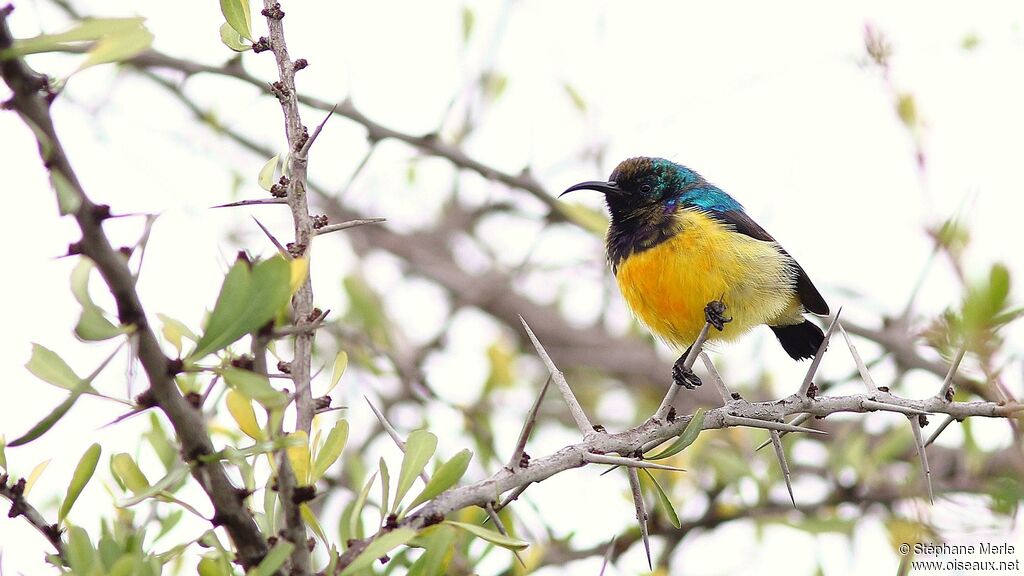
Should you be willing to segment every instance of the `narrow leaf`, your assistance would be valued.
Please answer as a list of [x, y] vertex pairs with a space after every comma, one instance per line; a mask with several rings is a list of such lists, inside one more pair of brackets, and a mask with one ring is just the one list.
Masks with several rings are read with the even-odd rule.
[[661, 452], [654, 456], [648, 457], [645, 459], [654, 460], [667, 458], [682, 451], [691, 445], [695, 440], [702, 429], [706, 413], [706, 408], [698, 408], [694, 413], [692, 418], [683, 431], [671, 445]]
[[9, 447], [14, 447], [26, 444], [38, 438], [50, 430], [70, 409], [82, 394], [82, 386], [74, 391], [59, 405], [47, 416], [39, 422], [23, 435], [8, 444]]
[[268, 408], [282, 407], [288, 404], [288, 396], [272, 387], [267, 377], [248, 370], [233, 368], [225, 368], [220, 372], [228, 386], [237, 390], [245, 396], [253, 399]]
[[247, 572], [247, 576], [273, 576], [284, 564], [290, 556], [294, 548], [294, 544], [282, 538], [280, 538], [273, 548], [266, 555], [259, 565]]
[[47, 383], [69, 390], [73, 390], [84, 382], [73, 370], [67, 363], [54, 352], [38, 344], [33, 343], [31, 356], [25, 367], [33, 374]]
[[418, 496], [409, 505], [410, 509], [425, 501], [432, 499], [457, 483], [465, 473], [474, 453], [465, 448], [443, 464], [432, 476], [428, 484]]
[[445, 523], [462, 529], [477, 537], [507, 549], [514, 550], [522, 550], [529, 546], [529, 543], [511, 537], [505, 536], [496, 531], [490, 530], [479, 525], [475, 524], [446, 520]]
[[78, 68], [80, 70], [93, 66], [106, 63], [119, 62], [130, 58], [149, 48], [153, 40], [153, 34], [143, 26], [102, 37], [89, 52], [86, 58]]
[[416, 536], [417, 532], [410, 528], [398, 528], [377, 537], [342, 571], [340, 576], [348, 576], [370, 567], [376, 559], [388, 554], [393, 549], [406, 543]]
[[111, 465], [114, 472], [125, 486], [134, 493], [140, 493], [150, 488], [150, 483], [132, 457], [126, 453], [117, 453], [112, 458]]
[[298, 484], [304, 486], [310, 484], [310, 453], [308, 441], [308, 437], [305, 431], [299, 431], [289, 433], [286, 437], [295, 442], [286, 448], [286, 453]]
[[410, 434], [405, 447], [405, 455], [401, 466], [393, 509], [397, 508], [416, 478], [425, 467], [436, 450], [437, 436], [425, 430], [416, 430]]
[[340, 456], [347, 442], [349, 431], [349, 426], [347, 420], [339, 420], [332, 429], [326, 439], [323, 446], [317, 454], [313, 468], [313, 472], [312, 481], [315, 482], [324, 476], [327, 471], [337, 460]]
[[409, 570], [408, 576], [433, 576], [446, 573], [447, 567], [451, 557], [451, 553], [457, 534], [456, 528], [442, 524], [434, 526], [422, 531], [417, 540], [422, 541], [422, 545], [425, 551]]
[[346, 351], [340, 350], [335, 359], [330, 385], [325, 394], [329, 394], [336, 387], [346, 370], [348, 365], [348, 355]]
[[41, 476], [44, 471], [51, 461], [51, 459], [47, 459], [35, 466], [27, 478], [23, 494], [26, 498], [36, 482]]
[[251, 399], [237, 389], [232, 389], [228, 391], [226, 398], [226, 405], [231, 415], [239, 427], [241, 431], [254, 440], [261, 441], [265, 439], [265, 435], [259, 426], [256, 417], [252, 404]]
[[650, 471], [646, 469], [641, 469], [641, 472], [650, 480], [654, 487], [658, 499], [659, 505], [665, 513], [672, 525], [677, 529], [681, 528], [681, 524], [678, 516], [671, 501], [660, 484]]
[[349, 524], [349, 537], [354, 538], [362, 538], [361, 528], [362, 524], [361, 519], [362, 510], [365, 505], [369, 492], [377, 476], [377, 472], [374, 472], [366, 483], [354, 502]]
[[258, 183], [260, 187], [269, 192], [274, 183], [274, 179], [275, 173], [279, 164], [280, 156], [279, 154], [269, 159], [261, 168], [258, 175]]
[[87, 485], [94, 473], [101, 454], [101, 446], [97, 443], [93, 443], [86, 451], [80, 459], [73, 474], [71, 481], [68, 486], [65, 496], [60, 506], [58, 516], [58, 524], [62, 523], [86, 485]]

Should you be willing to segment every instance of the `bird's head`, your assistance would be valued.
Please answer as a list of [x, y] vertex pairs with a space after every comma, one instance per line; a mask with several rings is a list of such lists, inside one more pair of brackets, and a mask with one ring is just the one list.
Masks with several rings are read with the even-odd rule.
[[650, 214], [660, 207], [665, 209], [656, 212], [671, 212], [684, 201], [683, 194], [703, 182], [702, 178], [695, 172], [683, 166], [662, 158], [636, 157], [623, 161], [614, 169], [608, 181], [587, 181], [572, 186], [561, 194], [583, 189], [597, 190], [604, 194], [610, 212], [613, 218], [626, 218], [634, 214]]

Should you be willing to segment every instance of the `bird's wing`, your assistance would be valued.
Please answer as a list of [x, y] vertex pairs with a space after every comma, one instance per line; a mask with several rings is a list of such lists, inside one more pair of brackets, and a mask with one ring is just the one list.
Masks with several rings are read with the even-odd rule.
[[737, 210], [730, 210], [726, 211], [708, 211], [709, 216], [725, 224], [731, 225], [737, 232], [755, 239], [774, 243], [783, 254], [790, 258], [796, 270], [796, 290], [802, 304], [808, 311], [822, 315], [829, 315], [829, 307], [806, 273], [791, 255], [767, 232], [744, 212]]

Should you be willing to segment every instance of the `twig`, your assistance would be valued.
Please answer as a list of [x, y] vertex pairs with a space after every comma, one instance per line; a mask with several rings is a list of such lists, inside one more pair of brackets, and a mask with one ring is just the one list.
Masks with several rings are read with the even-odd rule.
[[24, 491], [26, 483], [25, 479], [20, 479], [12, 485], [8, 486], [9, 475], [0, 473], [0, 495], [11, 502], [11, 507], [6, 516], [13, 518], [21, 516], [47, 539], [54, 548], [65, 566], [69, 566], [67, 554], [64, 543], [61, 537], [62, 529], [56, 524], [51, 524], [47, 522], [39, 511], [30, 504], [24, 497]]

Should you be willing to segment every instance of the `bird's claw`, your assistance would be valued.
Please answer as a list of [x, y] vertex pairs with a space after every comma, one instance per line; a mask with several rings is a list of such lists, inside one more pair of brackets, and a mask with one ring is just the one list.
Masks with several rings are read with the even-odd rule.
[[719, 331], [723, 330], [725, 324], [731, 322], [734, 318], [725, 316], [726, 306], [721, 300], [717, 300], [708, 303], [704, 309], [706, 321]]
[[685, 359], [685, 355], [674, 364], [672, 372], [673, 381], [675, 385], [683, 386], [691, 390], [702, 384], [701, 380], [690, 368], [686, 368], [684, 364]]

